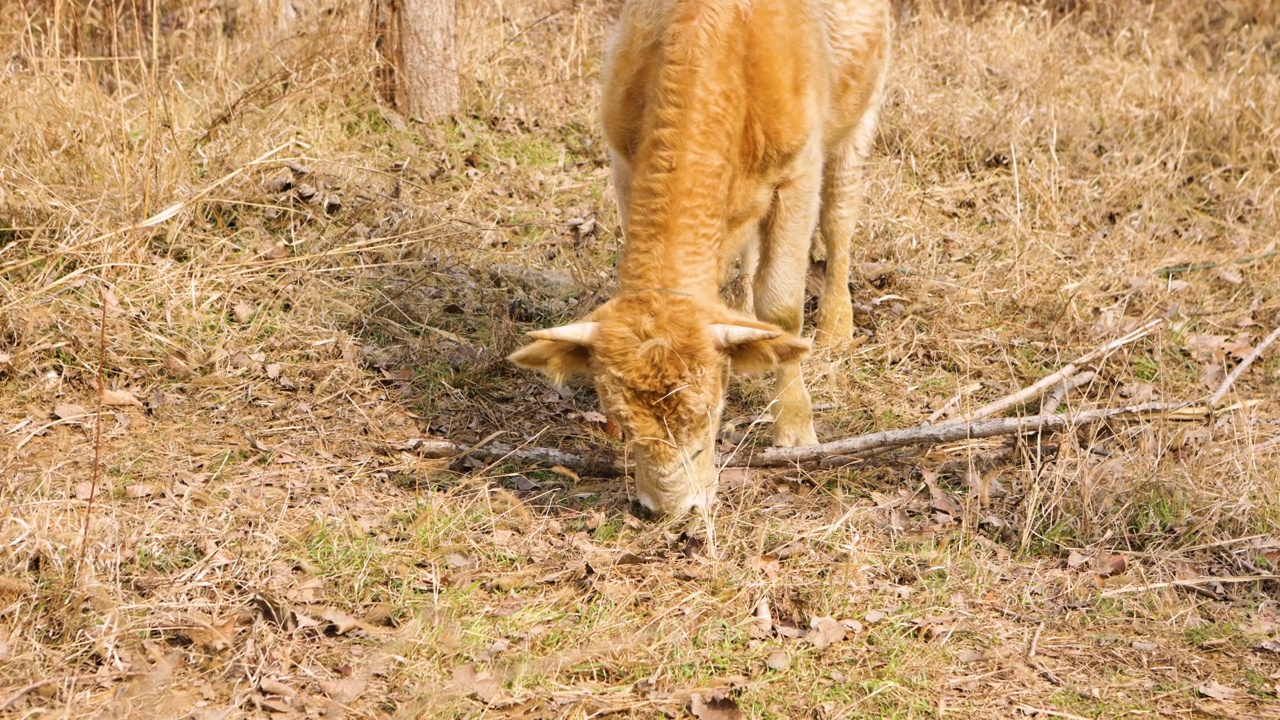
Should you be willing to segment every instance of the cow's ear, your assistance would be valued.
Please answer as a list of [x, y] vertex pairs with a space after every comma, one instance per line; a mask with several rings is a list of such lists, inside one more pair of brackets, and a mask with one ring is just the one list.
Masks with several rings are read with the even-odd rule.
[[598, 322], [584, 322], [528, 333], [536, 340], [508, 356], [510, 361], [523, 367], [539, 370], [546, 373], [558, 382], [562, 382], [570, 376], [587, 373], [591, 346], [598, 333]]
[[812, 349], [809, 341], [775, 326], [761, 327], [731, 324], [712, 324], [711, 330], [717, 346], [729, 357], [732, 371], [738, 374], [749, 374], [767, 371], [780, 364], [800, 360]]

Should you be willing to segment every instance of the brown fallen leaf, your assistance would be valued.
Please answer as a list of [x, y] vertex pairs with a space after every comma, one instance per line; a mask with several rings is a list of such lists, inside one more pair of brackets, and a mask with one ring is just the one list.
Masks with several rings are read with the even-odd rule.
[[1072, 569], [1076, 569], [1087, 563], [1089, 560], [1088, 556], [1076, 551], [1072, 551], [1069, 555], [1067, 562], [1068, 567]]
[[118, 299], [113, 290], [109, 287], [102, 287], [102, 301], [105, 308], [106, 317], [112, 318], [118, 316], [121, 312], [121, 308]]
[[332, 624], [337, 635], [343, 635], [360, 625], [360, 621], [356, 618], [336, 608], [325, 606], [316, 609], [316, 614], [322, 619]]
[[233, 317], [235, 321], [241, 324], [247, 324], [253, 316], [254, 308], [244, 300], [236, 304], [232, 310]]
[[1150, 402], [1155, 394], [1155, 389], [1153, 385], [1142, 382], [1133, 382], [1121, 386], [1118, 391], [1121, 397], [1126, 399], [1133, 404], [1140, 404]]
[[780, 563], [777, 558], [769, 555], [753, 556], [749, 562], [749, 565], [751, 569], [762, 573], [770, 578], [775, 578], [780, 568]]
[[882, 620], [887, 617], [887, 613], [881, 610], [871, 610], [864, 616], [864, 620], [869, 624], [874, 624]]
[[1224, 701], [1230, 700], [1239, 695], [1239, 691], [1223, 685], [1211, 680], [1201, 685], [1196, 688], [1197, 692], [1202, 696]]
[[1243, 283], [1243, 278], [1241, 274], [1236, 268], [1225, 266], [1217, 269], [1215, 275], [1223, 281], [1233, 285], [1239, 285]]
[[279, 680], [272, 678], [263, 678], [259, 684], [259, 690], [268, 694], [291, 698], [297, 695], [297, 691], [287, 684]]
[[143, 407], [143, 404], [131, 391], [106, 389], [102, 393], [102, 404], [108, 406], [126, 406]]
[[924, 479], [929, 489], [931, 498], [930, 505], [933, 509], [950, 516], [958, 516], [963, 514], [963, 506], [948, 492], [939, 487], [936, 483], [936, 473], [924, 473]]
[[151, 483], [134, 483], [125, 487], [125, 493], [127, 498], [134, 499], [138, 499], [153, 496], [158, 490], [157, 486]]
[[1260, 641], [1256, 646], [1258, 650], [1275, 654], [1280, 654], [1280, 641], [1272, 639]]
[[349, 705], [359, 698], [366, 690], [368, 684], [366, 680], [354, 676], [345, 678], [323, 681], [319, 683], [320, 690], [331, 699], [341, 705]]
[[465, 664], [454, 669], [450, 685], [454, 691], [474, 697], [488, 704], [493, 704], [502, 696], [502, 684], [489, 673], [478, 673], [473, 664]]
[[64, 403], [56, 405], [53, 411], [53, 415], [60, 420], [69, 420], [83, 417], [89, 414], [84, 407], [77, 404]]
[[805, 636], [805, 640], [813, 644], [816, 649], [823, 649], [844, 640], [846, 635], [846, 628], [841, 622], [829, 617], [816, 617], [811, 619], [809, 632]]
[[1101, 577], [1108, 578], [1124, 573], [1127, 567], [1127, 560], [1124, 555], [1114, 554], [1109, 556], [1098, 572]]
[[783, 650], [777, 649], [770, 652], [767, 656], [765, 662], [767, 667], [776, 671], [784, 671], [790, 666], [791, 660], [789, 655]]
[[699, 720], [740, 720], [745, 717], [738, 705], [734, 700], [728, 697], [724, 690], [717, 689], [706, 693], [692, 693], [690, 711]]

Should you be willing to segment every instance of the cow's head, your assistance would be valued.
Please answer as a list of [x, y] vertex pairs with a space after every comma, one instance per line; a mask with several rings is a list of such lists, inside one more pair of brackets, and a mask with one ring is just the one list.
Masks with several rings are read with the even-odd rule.
[[708, 306], [684, 295], [667, 291], [643, 291], [614, 298], [579, 323], [529, 333], [537, 340], [509, 356], [515, 364], [543, 371], [559, 381], [577, 374], [589, 375], [594, 381], [605, 412], [620, 425], [635, 454], [637, 490], [640, 502], [651, 511], [677, 515], [693, 507], [707, 507], [714, 501], [717, 479], [715, 438], [724, 406], [725, 385], [729, 374], [762, 371], [803, 356], [809, 350], [809, 342], [772, 325], [732, 312], [722, 305]]

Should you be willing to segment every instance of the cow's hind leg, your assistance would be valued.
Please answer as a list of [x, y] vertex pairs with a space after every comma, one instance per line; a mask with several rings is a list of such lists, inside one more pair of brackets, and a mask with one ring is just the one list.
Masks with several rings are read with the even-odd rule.
[[863, 162], [871, 145], [878, 116], [878, 106], [873, 104], [856, 126], [825, 160], [820, 227], [826, 254], [825, 283], [819, 303], [815, 337], [822, 344], [831, 345], [850, 338], [853, 328], [852, 302], [849, 290], [851, 245], [863, 193]]
[[[772, 208], [763, 223], [758, 268], [754, 280], [754, 303], [757, 319], [774, 324], [798, 336], [801, 332], [805, 283], [811, 238], [817, 221], [821, 176], [817, 170], [806, 170], [802, 175], [782, 185], [776, 192]], [[774, 405], [774, 445], [793, 446], [817, 444], [810, 396], [804, 384], [799, 360], [780, 365], [776, 371]], [[796, 167], [815, 168], [819, 166], [815, 152], [812, 161], [799, 161]]]

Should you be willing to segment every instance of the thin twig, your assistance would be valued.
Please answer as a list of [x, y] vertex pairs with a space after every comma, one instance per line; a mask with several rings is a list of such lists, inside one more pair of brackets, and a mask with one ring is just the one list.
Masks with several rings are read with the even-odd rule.
[[1090, 720], [1087, 718], [1067, 712], [1046, 709], [1023, 705], [1017, 705], [1016, 709], [1020, 712], [1026, 715], [1042, 715], [1048, 717], [1063, 718], [1066, 720]]
[[1251, 446], [1251, 452], [1258, 453], [1268, 450], [1280, 447], [1280, 434], [1268, 440]]
[[1097, 373], [1088, 369], [1066, 379], [1051, 390], [1045, 397], [1040, 409], [1040, 414], [1050, 414], [1056, 412], [1058, 407], [1071, 392], [1091, 382], [1096, 377]]
[[1280, 256], [1280, 250], [1275, 250], [1256, 255], [1233, 259], [1225, 262], [1214, 262], [1159, 268], [1153, 271], [1153, 274], [1169, 276], [1174, 274], [1216, 268], [1231, 264], [1238, 265], [1249, 264], [1273, 257]]
[[1235, 382], [1252, 363], [1273, 343], [1280, 337], [1280, 327], [1277, 327], [1240, 362], [1225, 379], [1209, 399], [1208, 404], [1212, 409], [1230, 389]]
[[1280, 575], [1258, 575], [1251, 576], [1206, 577], [1188, 580], [1179, 580], [1146, 584], [1125, 586], [1104, 592], [1099, 597], [1106, 598], [1137, 592], [1166, 588], [1192, 588], [1211, 583], [1233, 584], [1266, 581], [1280, 580]]
[[104, 419], [102, 412], [106, 390], [105, 379], [105, 369], [107, 306], [106, 287], [104, 283], [100, 289], [100, 301], [101, 309], [100, 318], [99, 357], [97, 378], [98, 386], [94, 424], [94, 448], [89, 495], [85, 511], [79, 554], [76, 569], [78, 575], [82, 567], [87, 549], [89, 529], [93, 506], [100, 477], [102, 428]]
[[1043, 378], [1032, 385], [1005, 397], [1001, 398], [964, 415], [964, 419], [971, 421], [989, 417], [1040, 396], [1049, 389], [1074, 375], [1081, 366], [1146, 336], [1164, 321], [1158, 318], [1120, 338], [1090, 352], [1059, 370]]

